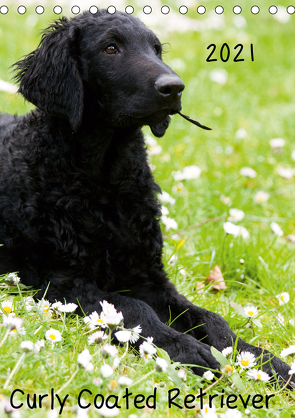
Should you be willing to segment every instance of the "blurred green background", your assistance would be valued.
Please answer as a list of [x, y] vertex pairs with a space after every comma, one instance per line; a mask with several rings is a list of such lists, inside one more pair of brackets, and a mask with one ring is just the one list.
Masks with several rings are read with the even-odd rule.
[[[175, 205], [167, 205], [170, 217], [176, 220], [179, 230], [209, 218], [227, 216], [230, 208], [237, 208], [244, 211], [246, 217], [240, 222], [250, 233], [250, 240], [224, 235], [223, 221], [207, 223], [184, 234], [185, 242], [180, 245], [172, 230], [165, 231], [165, 248], [164, 259], [171, 278], [186, 296], [224, 315], [228, 310], [225, 300], [239, 298], [245, 303], [255, 301], [272, 306], [274, 295], [286, 290], [292, 294], [290, 316], [294, 306], [294, 245], [284, 239], [295, 232], [295, 176], [287, 179], [278, 174], [280, 168], [294, 169], [295, 163], [291, 156], [295, 148], [295, 79], [294, 75], [295, 59], [295, 15], [290, 15], [285, 11], [290, 2], [281, 1], [277, 15], [272, 16], [267, 9], [272, 5], [267, 1], [257, 1], [261, 13], [255, 15], [249, 10], [253, 3], [241, 0], [242, 13], [236, 16], [231, 9], [237, 2], [227, 1], [222, 16], [217, 16], [215, 12], [216, 2], [206, 1], [202, 3], [208, 9], [204, 15], [197, 14], [198, 2], [190, 1], [187, 14], [183, 16], [177, 11], [181, 3], [169, 2], [171, 12], [166, 17], [160, 13], [161, 2], [154, 3], [151, 15], [145, 17], [146, 24], [158, 34], [166, 51], [163, 58], [180, 76], [186, 85], [183, 97], [183, 113], [212, 128], [212, 131], [203, 131], [175, 115], [166, 134], [158, 142], [163, 151], [150, 157], [156, 179], [164, 190], [176, 199]], [[47, 2], [44, 15], [37, 16], [33, 6], [28, 7], [26, 15], [17, 15], [14, 2], [7, 15], [0, 15], [0, 78], [6, 81], [11, 80], [10, 66], [22, 56], [37, 47], [41, 31], [56, 17], [52, 11], [52, 4]], [[205, 278], [217, 262], [221, 267], [229, 288], [222, 297], [211, 295], [205, 300], [196, 292], [196, 282]], [[3, 112], [23, 114], [33, 107], [17, 95], [0, 92], [0, 108]], [[190, 165], [198, 165], [202, 170], [200, 178], [178, 182], [173, 179], [173, 172]], [[286, 145], [279, 150], [272, 150], [269, 141], [276, 137], [285, 138]], [[228, 62], [222, 62], [219, 55], [224, 42], [231, 48]], [[258, 173], [254, 179], [240, 175], [241, 167], [251, 167]], [[242, 62], [233, 62], [236, 44], [243, 44]], [[270, 223], [276, 221], [285, 234], [279, 238], [271, 232]], [[259, 190], [270, 194], [267, 202], [259, 203], [253, 199]], [[216, 44], [215, 62], [207, 62], [209, 44]], [[172, 254], [178, 255], [175, 266], [168, 264]], [[143, 7], [138, 3], [132, 3], [136, 15]], [[71, 17], [70, 6], [65, 4], [63, 14]], [[254, 48], [254, 61], [251, 61], [250, 44]], [[287, 328], [284, 336], [292, 338]], [[146, 135], [151, 135], [149, 128], [145, 128]], [[241, 268], [240, 258], [246, 259]]]

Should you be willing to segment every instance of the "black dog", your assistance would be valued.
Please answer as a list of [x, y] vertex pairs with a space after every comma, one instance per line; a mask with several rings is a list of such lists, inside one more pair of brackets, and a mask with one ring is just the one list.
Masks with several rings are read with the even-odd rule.
[[[121, 13], [109, 14], [103, 10], [94, 15], [86, 12], [70, 20], [62, 19], [52, 24], [44, 34], [38, 48], [16, 64], [20, 93], [38, 108], [24, 117], [0, 116], [0, 244], [0, 273], [18, 271], [23, 283], [39, 290], [40, 299], [50, 283], [46, 297], [51, 301], [79, 302], [85, 312], [101, 311], [100, 301], [107, 300], [123, 313], [125, 326], [129, 328], [141, 324], [143, 337], [153, 336], [155, 344], [168, 352], [173, 360], [218, 370], [219, 364], [210, 353], [210, 345], [220, 350], [234, 343], [236, 336], [220, 316], [195, 306], [180, 295], [168, 280], [162, 264], [162, 238], [159, 222], [161, 209], [155, 195], [161, 190], [155, 183], [149, 167], [141, 127], [148, 124], [156, 137], [164, 135], [171, 115], [181, 111], [181, 94], [184, 88], [183, 82], [161, 59], [161, 44], [153, 32], [149, 30], [137, 19]], [[289, 366], [265, 351], [263, 355], [264, 369], [288, 380]], [[259, 357], [263, 351], [239, 339], [237, 349], [250, 351]], [[164, 323], [177, 317], [170, 328]], [[194, 367], [196, 373], [203, 374], [204, 368]]]

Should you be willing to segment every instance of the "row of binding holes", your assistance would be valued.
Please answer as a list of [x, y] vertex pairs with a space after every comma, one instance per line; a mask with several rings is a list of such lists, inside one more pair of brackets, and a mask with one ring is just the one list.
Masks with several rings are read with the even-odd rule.
[[[206, 7], [201, 5], [197, 8], [197, 12], [201, 15], [206, 14]], [[17, 8], [18, 14], [25, 14], [27, 10], [25, 6], [22, 5]], [[45, 10], [43, 6], [40, 5], [35, 8], [36, 14], [43, 14]], [[161, 7], [162, 14], [167, 15], [170, 11], [170, 7], [166, 5]], [[278, 8], [274, 5], [269, 7], [269, 13], [273, 15], [278, 12]], [[73, 6], [70, 11], [75, 15], [80, 13], [80, 6]], [[179, 7], [179, 12], [182, 14], [187, 14], [188, 10], [187, 6], [184, 5]], [[54, 6], [53, 10], [55, 14], [62, 14], [62, 6]], [[256, 5], [251, 7], [251, 12], [256, 15], [260, 12], [260, 8]], [[7, 14], [9, 10], [7, 6], [5, 5], [0, 7], [0, 14]], [[152, 13], [152, 8], [148, 5], [143, 8], [143, 12], [148, 15]], [[238, 5], [233, 8], [233, 14], [239, 14], [242, 12], [242, 8]], [[221, 6], [217, 6], [215, 9], [215, 13], [220, 15], [224, 12], [224, 8]], [[133, 14], [135, 9], [131, 6], [127, 6], [124, 11], [128, 14]], [[286, 9], [287, 13], [294, 14], [295, 10], [295, 6], [288, 6]], [[114, 14], [116, 12], [116, 8], [114, 6], [110, 6], [106, 9], [110, 14]], [[94, 15], [99, 9], [95, 6], [91, 6], [89, 10]]]

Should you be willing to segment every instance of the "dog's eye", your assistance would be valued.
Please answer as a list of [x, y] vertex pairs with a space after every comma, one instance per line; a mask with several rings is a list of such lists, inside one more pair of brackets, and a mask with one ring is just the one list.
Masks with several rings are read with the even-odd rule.
[[110, 54], [115, 54], [119, 52], [117, 47], [115, 46], [117, 45], [112, 44], [110, 45], [108, 45], [104, 50], [105, 53]]

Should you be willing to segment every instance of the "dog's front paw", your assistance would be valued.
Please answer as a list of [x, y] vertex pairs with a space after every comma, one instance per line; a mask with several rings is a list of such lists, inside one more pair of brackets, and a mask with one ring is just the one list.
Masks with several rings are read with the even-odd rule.
[[263, 370], [268, 373], [271, 377], [271, 382], [281, 387], [285, 387], [292, 390], [295, 390], [295, 375], [289, 373], [291, 369], [289, 365], [277, 357], [273, 357], [270, 353], [269, 355], [263, 357], [263, 361], [267, 360], [266, 361], [263, 366]]
[[219, 374], [220, 366], [219, 362], [215, 359], [211, 353], [211, 347], [199, 341], [188, 335], [183, 335], [179, 342], [175, 345], [171, 354], [171, 358], [175, 361], [179, 361], [183, 364], [187, 364], [193, 371], [196, 375], [202, 376], [209, 369], [213, 371], [217, 377]]

